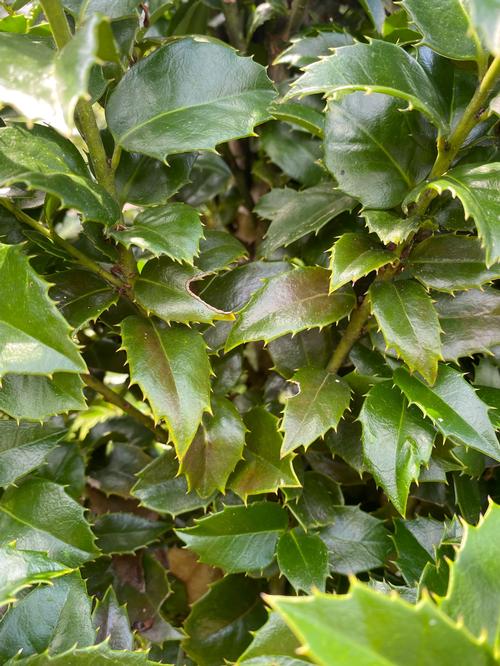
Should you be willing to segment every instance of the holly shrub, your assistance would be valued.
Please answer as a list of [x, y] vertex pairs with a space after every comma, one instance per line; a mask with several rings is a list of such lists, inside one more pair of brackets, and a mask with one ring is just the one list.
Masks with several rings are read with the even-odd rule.
[[500, 424], [500, 207], [500, 9], [499, 0], [267, 0], [41, 0], [0, 2], [0, 664], [77, 666], [169, 664], [177, 666], [303, 666], [492, 666], [500, 662], [500, 448], [495, 430]]

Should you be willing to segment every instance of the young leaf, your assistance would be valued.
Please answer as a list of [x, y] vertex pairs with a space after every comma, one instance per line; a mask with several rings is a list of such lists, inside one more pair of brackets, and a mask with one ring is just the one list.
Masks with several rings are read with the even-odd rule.
[[127, 247], [134, 245], [149, 252], [155, 256], [166, 255], [175, 261], [193, 264], [193, 258], [198, 255], [200, 241], [203, 235], [203, 229], [199, 214], [194, 208], [182, 203], [171, 203], [145, 210], [136, 217], [131, 227], [118, 231], [110, 231], [109, 235], [119, 242]]
[[323, 666], [338, 666], [349, 663], [359, 666], [370, 666], [377, 664], [400, 666], [418, 666], [423, 663], [453, 666], [458, 663], [468, 663], [480, 666], [493, 666], [494, 662], [492, 655], [486, 648], [453, 623], [429, 601], [422, 602], [416, 607], [398, 598], [378, 593], [361, 583], [354, 582], [348, 595], [330, 595], [318, 593], [311, 597], [265, 597], [271, 606], [279, 612], [305, 647], [304, 653]]
[[329, 98], [338, 92], [345, 94], [359, 90], [382, 93], [404, 99], [413, 107], [426, 115], [444, 133], [447, 129], [447, 121], [441, 99], [433, 84], [420, 64], [400, 47], [390, 43], [373, 39], [369, 44], [360, 43], [335, 49], [334, 54], [308, 66], [305, 72], [293, 85], [289, 96], [323, 93]]
[[388, 347], [394, 348], [412, 370], [417, 370], [432, 384], [436, 378], [438, 366], [438, 360], [442, 359], [439, 321], [431, 299], [423, 287], [413, 280], [401, 280], [393, 282], [375, 282], [370, 289], [370, 296], [373, 312], [381, 329]]
[[281, 458], [282, 437], [278, 430], [278, 419], [262, 407], [256, 407], [245, 414], [244, 420], [247, 430], [246, 443], [243, 453], [244, 459], [239, 463], [229, 481], [230, 488], [246, 502], [249, 496], [276, 492], [279, 487], [299, 487], [300, 483], [295, 474], [291, 457]]
[[419, 222], [418, 219], [410, 217], [403, 217], [391, 211], [363, 209], [362, 215], [370, 232], [377, 234], [380, 239], [384, 244], [388, 244], [392, 243], [399, 244], [406, 240], [410, 234], [418, 229]]
[[359, 416], [363, 429], [363, 446], [364, 462], [368, 469], [401, 515], [405, 515], [409, 489], [412, 482], [418, 480], [421, 465], [427, 464], [431, 456], [433, 443], [436, 433], [431, 424], [423, 419], [418, 409], [413, 406], [409, 407], [407, 401], [398, 389], [392, 386], [390, 382], [383, 382], [372, 386], [364, 402]]
[[187, 637], [182, 643], [187, 654], [201, 666], [219, 666], [223, 659], [236, 660], [251, 641], [251, 632], [259, 628], [265, 621], [266, 613], [260, 598], [261, 586], [260, 582], [241, 575], [229, 575], [213, 584], [205, 595], [194, 604], [185, 624]]
[[218, 490], [224, 493], [227, 480], [237, 463], [241, 459], [245, 440], [245, 426], [238, 412], [231, 402], [223, 398], [217, 398], [212, 401], [213, 415], [205, 415], [201, 424], [180, 465], [180, 472], [186, 476], [189, 490], [194, 490], [203, 498], [209, 497]]
[[[8, 373], [23, 374], [51, 375], [56, 372], [80, 373], [86, 371], [86, 367], [76, 345], [69, 339], [69, 326], [48, 296], [48, 285], [32, 268], [26, 256], [22, 254], [20, 247], [0, 244], [0, 299], [2, 306], [0, 313], [0, 377]], [[11, 294], [17, 294], [14, 299]]]
[[184, 457], [196, 433], [204, 412], [210, 410], [210, 365], [204, 343], [200, 334], [196, 331], [185, 328], [166, 328], [153, 321], [133, 316], [125, 319], [121, 325], [123, 345], [126, 350], [131, 374], [131, 381], [138, 384], [150, 403], [156, 421], [164, 419], [180, 460]]
[[15, 601], [17, 593], [30, 586], [41, 583], [50, 583], [52, 579], [69, 573], [71, 569], [51, 559], [43, 553], [29, 550], [18, 550], [14, 545], [8, 545], [0, 548], [0, 604], [4, 606]]
[[55, 448], [66, 433], [66, 428], [52, 424], [43, 425], [35, 424], [18, 424], [12, 421], [0, 420], [0, 486], [8, 486], [24, 475], [40, 466], [51, 451]]
[[288, 520], [286, 511], [276, 503], [266, 502], [258, 502], [245, 506], [226, 506], [223, 510], [196, 521], [193, 527], [175, 530], [176, 532], [189, 549], [197, 553], [201, 561], [221, 568], [227, 573], [233, 573], [262, 570], [272, 562], [278, 537], [286, 530]]
[[[198, 150], [214, 149], [216, 145], [234, 138], [252, 135], [255, 126], [269, 119], [268, 107], [276, 94], [264, 68], [249, 58], [239, 57], [233, 49], [204, 37], [187, 37], [172, 41], [142, 60], [125, 74], [109, 99], [106, 111], [108, 125], [117, 143], [128, 150], [146, 154], [164, 161], [168, 155]], [[130, 98], [148, 100], [147, 104], [130, 106]]]
[[466, 525], [464, 537], [455, 561], [450, 568], [450, 581], [448, 591], [444, 599], [439, 600], [441, 609], [455, 621], [461, 621], [473, 636], [484, 638], [494, 650], [500, 638], [500, 609], [496, 601], [500, 592], [500, 580], [497, 554], [500, 546], [500, 506], [490, 502], [488, 509], [477, 526]]
[[92, 620], [93, 626], [96, 632], [96, 643], [107, 641], [109, 648], [116, 650], [133, 650], [134, 643], [128, 617], [125, 608], [119, 605], [113, 588], [110, 586], [101, 600], [97, 600], [95, 608], [92, 614]]
[[330, 571], [347, 575], [360, 573], [383, 565], [390, 551], [390, 544], [387, 532], [382, 521], [377, 519], [355, 506], [337, 506], [332, 512], [332, 523], [320, 530], [319, 535], [328, 548]]
[[326, 114], [324, 148], [326, 166], [335, 178], [340, 189], [359, 200], [364, 206], [387, 209], [399, 204], [411, 188], [428, 174], [434, 160], [434, 138], [421, 116], [415, 113], [402, 112], [403, 102], [387, 95], [375, 93], [367, 96], [360, 91], [336, 100], [329, 101]]
[[265, 239], [259, 249], [260, 254], [265, 257], [270, 257], [279, 247], [286, 247], [306, 234], [314, 232], [318, 233], [323, 226], [342, 212], [351, 209], [357, 204], [352, 198], [333, 188], [330, 183], [321, 183], [313, 187], [298, 191], [289, 188], [275, 189], [264, 195], [259, 201], [254, 210], [262, 218], [272, 220], [266, 234]]
[[426, 189], [432, 189], [440, 193], [447, 189], [455, 196], [459, 198], [463, 206], [466, 219], [473, 218], [483, 245], [486, 251], [486, 263], [488, 267], [500, 260], [500, 229], [498, 223], [498, 218], [500, 211], [499, 181], [500, 177], [500, 162], [494, 162], [490, 164], [476, 165], [467, 164], [450, 169], [446, 174], [435, 180], [423, 183], [409, 194], [406, 201], [416, 201]]
[[118, 512], [120, 513], [107, 513], [99, 516], [94, 520], [93, 531], [97, 538], [96, 545], [104, 554], [122, 554], [131, 553], [158, 539], [169, 527], [166, 523], [148, 519], [138, 515], [130, 513]]
[[297, 592], [301, 590], [310, 594], [314, 589], [324, 591], [329, 570], [328, 561], [328, 551], [323, 541], [316, 534], [304, 534], [299, 531], [293, 530], [281, 535], [277, 548], [277, 556], [278, 564], [282, 574], [288, 579]]
[[257, 291], [239, 314], [226, 343], [226, 352], [243, 343], [254, 340], [263, 340], [267, 342], [288, 333], [294, 333], [309, 328], [321, 327], [346, 317], [356, 304], [352, 290], [329, 295], [328, 290], [329, 271], [319, 267], [304, 267], [270, 278], [261, 289]]
[[394, 260], [394, 255], [382, 247], [366, 234], [356, 233], [346, 233], [341, 236], [332, 247], [330, 265], [331, 274], [330, 291], [334, 292], [345, 284], [356, 281], [362, 277]]
[[441, 365], [434, 386], [430, 387], [415, 376], [411, 376], [405, 368], [397, 368], [394, 373], [394, 381], [405, 394], [410, 402], [414, 403], [431, 419], [438, 430], [445, 436], [460, 444], [470, 447], [500, 461], [500, 447], [488, 416], [488, 406], [480, 400], [472, 387], [459, 372], [445, 365]]
[[485, 254], [477, 238], [463, 235], [444, 234], [437, 236], [433, 236], [419, 243], [413, 250], [408, 259], [408, 267], [416, 278], [429, 288], [451, 292], [458, 290], [479, 287], [500, 277], [500, 263], [488, 268], [485, 264]]
[[98, 553], [90, 527], [84, 517], [84, 509], [64, 491], [63, 487], [42, 479], [32, 478], [27, 480], [18, 487], [12, 487], [5, 492], [0, 502], [0, 545], [5, 545], [15, 541], [18, 548], [46, 552], [49, 557], [71, 567], [77, 566], [88, 560], [93, 559]]
[[297, 384], [299, 389], [298, 393], [286, 400], [283, 415], [282, 429], [285, 434], [281, 451], [283, 456], [302, 446], [307, 447], [324, 434], [331, 428], [336, 428], [344, 412], [349, 406], [351, 393], [348, 385], [341, 379], [326, 370], [309, 367], [305, 367], [297, 371], [291, 381]]

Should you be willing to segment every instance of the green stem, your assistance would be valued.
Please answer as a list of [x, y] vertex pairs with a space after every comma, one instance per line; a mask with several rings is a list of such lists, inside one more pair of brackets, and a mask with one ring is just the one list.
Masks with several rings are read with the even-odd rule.
[[303, 20], [308, 4], [308, 0], [293, 0], [292, 3], [290, 15], [286, 30], [284, 36], [285, 41], [289, 41], [291, 35], [293, 35], [300, 26]]
[[[446, 141], [442, 139], [438, 142], [438, 154], [429, 176], [429, 181], [438, 178], [448, 170], [470, 132], [482, 119], [486, 102], [489, 94], [500, 74], [500, 56], [497, 56], [491, 63], [472, 98], [455, 128]], [[368, 295], [366, 295], [361, 303], [352, 315], [343, 335], [328, 363], [327, 368], [330, 372], [335, 373], [340, 369], [354, 344], [362, 335], [371, 313], [371, 308]], [[426, 189], [410, 212], [411, 216], [420, 217], [424, 216], [430, 204], [438, 194], [434, 189]], [[387, 280], [394, 276], [400, 269], [401, 265], [399, 262], [390, 269], [382, 272], [376, 280]], [[397, 249], [400, 257], [402, 251], [413, 241], [409, 240]]]
[[230, 43], [237, 49], [242, 52], [244, 52], [246, 48], [245, 39], [243, 34], [241, 17], [239, 11], [237, 0], [223, 0], [222, 7], [225, 19], [226, 30]]
[[156, 439], [161, 442], [168, 443], [168, 433], [164, 430], [156, 425], [154, 421], [135, 407], [128, 401], [95, 377], [91, 375], [82, 375], [82, 378], [86, 385], [104, 397], [106, 401], [116, 406], [137, 421], [154, 433]]

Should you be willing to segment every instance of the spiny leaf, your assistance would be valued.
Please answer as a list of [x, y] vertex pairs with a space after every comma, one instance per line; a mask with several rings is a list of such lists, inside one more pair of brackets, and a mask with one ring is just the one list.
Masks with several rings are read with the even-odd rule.
[[97, 538], [96, 543], [101, 552], [108, 554], [120, 554], [131, 553], [158, 539], [169, 527], [167, 523], [151, 520], [132, 513], [118, 512], [104, 514], [97, 517], [93, 526], [93, 531]]
[[394, 255], [382, 247], [366, 234], [354, 233], [346, 233], [341, 236], [332, 247], [330, 265], [331, 274], [330, 291], [334, 292], [345, 284], [356, 281], [362, 277], [394, 260]]
[[368, 228], [372, 233], [376, 233], [380, 239], [384, 244], [388, 244], [392, 243], [399, 244], [406, 240], [410, 234], [417, 230], [419, 223], [418, 219], [410, 217], [403, 217], [391, 211], [363, 209], [362, 215]]
[[301, 590], [310, 594], [314, 588], [324, 592], [326, 580], [328, 576], [328, 551], [322, 540], [316, 534], [304, 534], [296, 530], [292, 530], [281, 536], [277, 548], [277, 556], [278, 564], [282, 573], [290, 582], [297, 592]]
[[133, 636], [125, 608], [119, 605], [113, 587], [110, 586], [102, 599], [98, 599], [92, 615], [92, 620], [94, 628], [96, 632], [96, 644], [106, 641], [109, 648], [115, 650], [132, 650], [134, 645]]

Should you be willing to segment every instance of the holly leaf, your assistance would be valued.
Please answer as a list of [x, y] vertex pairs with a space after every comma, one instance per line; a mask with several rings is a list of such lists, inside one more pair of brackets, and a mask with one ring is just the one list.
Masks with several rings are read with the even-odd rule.
[[130, 227], [119, 231], [110, 231], [109, 235], [117, 241], [127, 247], [134, 245], [156, 256], [166, 255], [175, 261], [192, 264], [194, 257], [198, 255], [200, 241], [203, 235], [203, 229], [198, 211], [183, 203], [172, 203], [149, 208], [138, 214], [133, 223]]
[[302, 483], [302, 489], [298, 497], [291, 493], [289, 499], [287, 496], [287, 507], [306, 531], [312, 528], [328, 525], [335, 520], [337, 506], [342, 505], [344, 501], [340, 485], [324, 474], [311, 470], [304, 472]]
[[330, 263], [331, 276], [330, 285], [330, 292], [335, 291], [344, 285], [357, 280], [373, 271], [378, 269], [390, 262], [394, 261], [395, 257], [391, 252], [383, 248], [368, 235], [360, 233], [346, 233], [341, 236], [332, 247]]
[[362, 43], [336, 48], [334, 54], [309, 65], [302, 76], [294, 84], [286, 97], [323, 93], [330, 98], [337, 93], [344, 94], [360, 90], [391, 95], [408, 101], [411, 106], [423, 113], [443, 132], [447, 132], [447, 120], [440, 96], [425, 71], [417, 61], [397, 45], [373, 39], [369, 44]]
[[363, 209], [362, 216], [365, 220], [365, 223], [370, 232], [377, 234], [381, 241], [386, 245], [392, 243], [399, 244], [406, 240], [411, 234], [418, 229], [419, 223], [418, 219], [410, 217], [403, 217], [392, 211]]
[[445, 525], [441, 522], [429, 517], [417, 516], [410, 520], [394, 519], [394, 534], [390, 537], [394, 542], [397, 553], [396, 565], [408, 585], [416, 585], [421, 579], [426, 565], [435, 563], [437, 550], [444, 537]]
[[411, 253], [408, 259], [408, 267], [414, 276], [427, 287], [438, 290], [452, 292], [458, 290], [479, 287], [500, 277], [500, 263], [487, 268], [485, 261], [485, 253], [476, 237], [462, 235], [444, 234], [430, 237], [418, 244]]
[[217, 398], [212, 401], [213, 414], [205, 416], [194, 438], [181, 462], [180, 470], [187, 478], [189, 490], [194, 490], [203, 498], [209, 497], [218, 490], [225, 492], [226, 483], [229, 476], [242, 456], [245, 439], [245, 426], [238, 412], [231, 402], [224, 398]]
[[226, 231], [212, 229], [205, 230], [205, 236], [200, 243], [200, 250], [199, 255], [195, 261], [196, 266], [202, 271], [206, 273], [216, 271], [224, 270], [230, 267], [234, 263], [247, 257], [248, 253], [242, 243]]
[[[253, 640], [242, 655], [237, 663], [247, 666], [253, 665], [270, 666], [298, 666], [306, 662], [294, 659], [299, 643], [280, 615], [275, 612], [271, 612], [266, 623], [255, 632], [253, 634]], [[272, 654], [273, 660], [269, 660]]]
[[122, 321], [121, 326], [123, 347], [126, 349], [132, 383], [138, 384], [150, 404], [155, 420], [165, 420], [170, 436], [176, 447], [177, 454], [180, 459], [184, 457], [196, 433], [204, 412], [210, 410], [210, 365], [202, 335], [196, 331], [185, 328], [167, 328], [152, 320], [131, 316]]
[[71, 326], [77, 330], [81, 328], [90, 321], [94, 321], [105, 311], [117, 301], [118, 296], [115, 290], [107, 283], [94, 274], [84, 270], [72, 269], [53, 274], [48, 278], [52, 284], [49, 292], [50, 296], [57, 304], [59, 310]]
[[255, 293], [247, 304], [239, 313], [226, 342], [226, 352], [243, 343], [255, 340], [263, 340], [267, 342], [288, 333], [295, 333], [308, 328], [322, 327], [346, 317], [355, 306], [355, 297], [351, 290], [328, 294], [329, 271], [319, 267], [305, 267], [296, 269], [269, 279], [260, 290]]
[[281, 451], [283, 456], [302, 446], [306, 448], [331, 428], [336, 428], [344, 412], [349, 407], [351, 391], [348, 385], [340, 378], [326, 370], [310, 367], [304, 367], [297, 371], [291, 381], [297, 384], [299, 393], [286, 399], [283, 415], [282, 429], [285, 435]]
[[96, 545], [103, 554], [123, 554], [132, 553], [158, 539], [170, 526], [166, 523], [148, 519], [132, 513], [119, 512], [115, 513], [107, 513], [96, 517], [93, 527], [93, 531], [96, 536]]
[[363, 430], [363, 449], [364, 463], [400, 514], [404, 516], [411, 482], [418, 480], [421, 466], [429, 462], [436, 433], [431, 424], [423, 419], [418, 409], [413, 406], [409, 407], [407, 400], [397, 388], [392, 386], [390, 382], [380, 382], [371, 388], [363, 404], [359, 417]]
[[291, 40], [291, 45], [281, 52], [275, 60], [274, 64], [286, 64], [292, 67], [302, 68], [320, 59], [321, 56], [326, 56], [330, 54], [332, 49], [342, 46], [348, 45], [353, 43], [352, 37], [348, 34], [343, 32], [327, 31], [318, 31], [317, 35], [305, 37], [296, 37]]
[[[239, 57], [232, 48], [205, 37], [187, 37], [172, 41], [159, 48], [127, 71], [109, 98], [106, 110], [107, 121], [116, 143], [128, 150], [145, 154], [164, 160], [168, 155], [198, 150], [213, 150], [217, 144], [244, 136], [252, 135], [255, 126], [270, 118], [268, 107], [277, 94], [263, 67], [249, 58]], [[129, 102], [133, 99], [148, 99], [147, 104], [132, 107]]]
[[148, 660], [147, 653], [139, 650], [134, 651], [114, 650], [110, 649], [107, 643], [100, 643], [100, 644], [79, 649], [75, 648], [56, 655], [50, 655], [46, 653], [31, 656], [25, 659], [18, 660], [18, 666], [88, 666], [93, 663], [97, 663], [101, 666], [155, 666], [158, 662]]
[[197, 553], [201, 562], [220, 567], [227, 573], [235, 573], [251, 571], [259, 571], [267, 567], [273, 560], [278, 537], [286, 530], [288, 520], [286, 512], [279, 504], [264, 501], [251, 504], [247, 506], [227, 506], [221, 511], [204, 518], [196, 520], [193, 527], [174, 530], [189, 549]]
[[[0, 315], [0, 377], [8, 373], [23, 374], [51, 375], [56, 372], [82, 373], [86, 371], [86, 366], [75, 344], [69, 337], [69, 326], [48, 296], [48, 285], [32, 268], [27, 257], [22, 254], [19, 246], [6, 245], [0, 244], [0, 300], [2, 304]], [[16, 299], [12, 298], [12, 293], [16, 293]]]
[[273, 189], [260, 199], [254, 210], [261, 218], [272, 220], [264, 240], [259, 249], [260, 254], [265, 257], [269, 257], [280, 247], [286, 247], [305, 235], [313, 232], [317, 234], [324, 225], [341, 213], [347, 210], [351, 210], [356, 204], [354, 200], [338, 190], [334, 189], [330, 183], [321, 183], [315, 186], [298, 191], [290, 188]]
[[120, 606], [116, 597], [113, 587], [109, 586], [103, 598], [97, 600], [92, 616], [92, 620], [93, 626], [96, 632], [96, 643], [101, 643], [106, 641], [109, 648], [115, 650], [133, 650], [134, 644], [133, 635], [130, 626], [126, 610], [123, 606]]
[[324, 542], [316, 534], [305, 534], [298, 530], [293, 530], [281, 535], [277, 548], [277, 558], [280, 571], [289, 581], [297, 592], [302, 591], [310, 593], [315, 589], [324, 591], [327, 577], [329, 573], [328, 552]]
[[465, 215], [465, 219], [473, 218], [486, 253], [486, 262], [487, 268], [500, 260], [500, 231], [498, 223], [498, 218], [500, 214], [500, 162], [494, 162], [489, 164], [477, 165], [468, 164], [450, 169], [446, 174], [435, 180], [422, 183], [408, 195], [405, 202], [416, 201], [420, 198], [425, 190], [430, 189], [434, 190], [440, 194], [447, 189], [461, 201]]
[[470, 447], [500, 461], [500, 447], [488, 415], [488, 406], [479, 399], [473, 388], [459, 372], [446, 365], [440, 365], [435, 385], [431, 387], [416, 376], [411, 376], [405, 368], [399, 368], [394, 371], [394, 381], [405, 394], [409, 401], [416, 404], [433, 422], [436, 427], [444, 436], [461, 445]]
[[244, 422], [247, 429], [246, 443], [243, 453], [243, 460], [239, 463], [229, 481], [230, 488], [246, 502], [249, 496], [276, 492], [281, 487], [301, 487], [293, 468], [291, 455], [281, 459], [282, 437], [278, 430], [278, 419], [262, 407], [255, 407], [244, 415]]
[[468, 5], [474, 26], [478, 29], [484, 42], [490, 51], [495, 55], [500, 55], [499, 18], [495, 2], [484, 2], [484, 0], [469, 0]]

